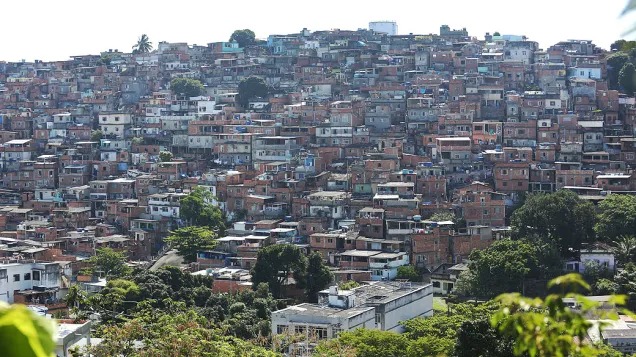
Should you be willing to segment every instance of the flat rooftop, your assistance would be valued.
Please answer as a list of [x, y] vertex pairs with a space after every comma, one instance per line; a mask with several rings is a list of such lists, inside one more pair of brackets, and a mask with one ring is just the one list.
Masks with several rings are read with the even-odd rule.
[[[273, 312], [273, 314], [288, 313], [294, 314], [311, 315], [326, 317], [339, 317], [350, 318], [367, 311], [375, 309], [374, 307], [367, 307], [363, 306], [346, 309], [337, 308], [315, 304], [304, 303], [297, 305], [291, 306], [284, 309]], [[315, 323], [311, 324], [315, 326]]]

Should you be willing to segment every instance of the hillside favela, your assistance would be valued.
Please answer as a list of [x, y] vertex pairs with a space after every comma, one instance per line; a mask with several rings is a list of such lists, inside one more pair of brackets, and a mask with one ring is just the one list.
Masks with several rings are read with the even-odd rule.
[[468, 28], [440, 25], [437, 34], [402, 34], [395, 21], [379, 21], [357, 30], [312, 30], [256, 36], [252, 29], [237, 29], [227, 41], [196, 45], [133, 34], [129, 47], [51, 61], [0, 61], [0, 355], [45, 357], [168, 356], [308, 356], [385, 357], [632, 356], [636, 348], [636, 244], [636, 41], [617, 40], [606, 48], [585, 39], [566, 39], [540, 47], [530, 34], [470, 33]]

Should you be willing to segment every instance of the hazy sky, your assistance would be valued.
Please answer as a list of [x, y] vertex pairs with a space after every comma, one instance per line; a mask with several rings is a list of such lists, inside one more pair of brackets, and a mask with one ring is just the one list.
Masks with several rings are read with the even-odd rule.
[[[72, 55], [96, 54], [109, 48], [129, 51], [140, 35], [145, 32], [154, 44], [160, 41], [179, 42], [203, 45], [211, 42], [227, 40], [234, 29], [251, 28], [258, 38], [265, 38], [270, 34], [298, 33], [303, 27], [314, 30], [367, 28], [369, 21], [390, 20], [398, 22], [399, 34], [416, 33], [423, 34], [438, 33], [440, 25], [447, 24], [452, 28], [466, 27], [471, 36], [483, 38], [485, 32], [524, 35], [537, 42], [544, 48], [564, 39], [591, 39], [598, 45], [606, 48], [636, 23], [636, 14], [619, 17], [627, 0], [544, 0], [522, 1], [500, 0], [394, 0], [388, 1], [328, 0], [307, 1], [199, 0], [164, 1], [132, 0], [81, 1], [77, 0], [2, 1], [0, 21], [0, 60], [17, 61], [22, 59], [63, 60]], [[628, 39], [636, 39], [635, 34], [626, 35]]]

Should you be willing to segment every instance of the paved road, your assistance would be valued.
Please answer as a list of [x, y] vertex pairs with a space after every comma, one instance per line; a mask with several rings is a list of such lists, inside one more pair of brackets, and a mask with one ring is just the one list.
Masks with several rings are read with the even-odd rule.
[[176, 250], [169, 251], [163, 256], [156, 261], [154, 265], [150, 267], [150, 271], [155, 271], [164, 266], [180, 266], [183, 262], [183, 258], [176, 253]]

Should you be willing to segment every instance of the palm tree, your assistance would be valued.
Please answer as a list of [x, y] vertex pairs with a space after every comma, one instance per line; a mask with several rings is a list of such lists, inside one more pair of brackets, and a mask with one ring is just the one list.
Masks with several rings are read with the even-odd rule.
[[149, 38], [146, 34], [142, 34], [135, 45], [131, 48], [133, 48], [133, 53], [147, 53], [151, 51], [153, 47], [151, 42], [150, 42]]
[[69, 289], [65, 298], [68, 307], [71, 308], [71, 307], [78, 308], [86, 302], [86, 297], [83, 291], [79, 289], [79, 285], [72, 285]]
[[614, 254], [616, 259], [621, 266], [633, 261], [634, 257], [636, 254], [636, 236], [620, 236], [610, 247], [610, 251]]

